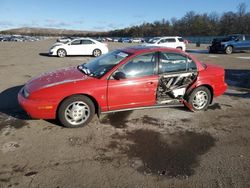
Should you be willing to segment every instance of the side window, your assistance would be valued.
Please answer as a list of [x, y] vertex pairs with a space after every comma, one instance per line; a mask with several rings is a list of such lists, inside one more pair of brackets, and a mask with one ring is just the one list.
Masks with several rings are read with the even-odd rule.
[[72, 42], [71, 41], [71, 45], [80, 45], [81, 44], [81, 40], [76, 40]]
[[175, 38], [170, 38], [166, 39], [167, 41], [167, 42], [171, 43], [176, 42]]
[[158, 43], [158, 44], [165, 43], [168, 41], [165, 39], [161, 39]]
[[84, 44], [94, 44], [94, 42], [90, 40], [81, 40], [81, 43]]
[[146, 54], [138, 56], [134, 58], [127, 63], [121, 67], [120, 66], [119, 71], [121, 71], [126, 74], [126, 78], [136, 77], [149, 76], [154, 74], [156, 65], [156, 53], [149, 53], [151, 54]]
[[195, 63], [192, 59], [189, 58], [187, 59], [188, 63], [188, 71], [196, 71], [197, 69], [197, 67]]
[[159, 72], [160, 74], [165, 73], [178, 72], [182, 72], [187, 70], [188, 66], [188, 64], [187, 57], [184, 56], [180, 54], [172, 53], [161, 53], [160, 56], [159, 68]]
[[179, 37], [181, 38], [178, 38], [179, 42], [184, 42], [183, 38]]

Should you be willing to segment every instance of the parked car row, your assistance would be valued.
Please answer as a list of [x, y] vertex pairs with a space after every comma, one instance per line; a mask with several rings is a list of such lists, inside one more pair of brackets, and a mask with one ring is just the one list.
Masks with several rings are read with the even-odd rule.
[[[99, 37], [99, 41], [91, 38], [73, 38], [67, 37], [69, 38], [64, 38], [58, 39], [56, 43], [49, 49], [49, 55], [54, 56], [63, 57], [73, 55], [92, 55], [95, 57], [108, 53], [109, 49], [108, 51], [107, 43], [103, 43], [102, 40], [101, 41]], [[151, 39], [146, 43], [141, 44], [141, 46], [155, 46], [172, 48], [184, 51], [186, 50], [186, 44], [182, 38], [178, 36], [169, 36], [167, 37], [156, 37]], [[127, 38], [121, 38], [117, 41], [120, 42], [126, 42], [141, 43], [143, 39], [139, 38], [135, 38], [131, 39]]]
[[16, 35], [0, 35], [0, 41], [3, 42], [7, 41], [10, 42], [29, 42], [38, 41], [43, 39], [43, 37], [37, 36], [32, 36]]

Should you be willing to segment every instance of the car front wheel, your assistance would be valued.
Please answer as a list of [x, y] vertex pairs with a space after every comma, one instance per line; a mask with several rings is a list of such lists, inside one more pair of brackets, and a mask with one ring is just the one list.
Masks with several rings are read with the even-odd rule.
[[58, 49], [57, 52], [57, 56], [63, 58], [61, 57], [65, 57], [67, 54], [66, 55], [66, 50], [62, 49]]
[[233, 50], [233, 47], [231, 46], [227, 46], [225, 50], [225, 53], [228, 54], [232, 54]]
[[193, 91], [189, 97], [188, 99], [188, 103], [191, 104], [192, 107], [194, 111], [197, 111], [206, 110], [210, 103], [211, 99], [211, 93], [209, 89], [206, 87], [202, 86], [193, 90]]
[[82, 127], [86, 125], [90, 122], [93, 117], [95, 113], [95, 107], [92, 101], [92, 100], [85, 96], [77, 95], [68, 98], [63, 101], [58, 110], [58, 118], [62, 125], [69, 128], [73, 128]]

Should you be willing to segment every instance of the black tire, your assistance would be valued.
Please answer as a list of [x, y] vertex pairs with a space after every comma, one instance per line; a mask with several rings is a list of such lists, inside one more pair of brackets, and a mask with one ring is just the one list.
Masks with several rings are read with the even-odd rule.
[[179, 47], [175, 48], [182, 51], [182, 47]]
[[98, 57], [98, 56], [102, 55], [102, 53], [100, 49], [96, 49], [92, 51], [94, 52], [92, 53], [94, 57]]
[[[190, 95], [188, 96], [188, 100], [187, 100], [190, 105], [191, 105], [193, 110], [195, 111], [199, 111], [206, 110], [210, 103], [211, 99], [211, 94], [210, 90], [206, 87], [205, 86], [201, 86], [199, 87], [194, 89]], [[201, 94], [199, 99], [197, 98], [199, 94]], [[197, 103], [200, 99], [200, 104], [197, 104], [196, 101]], [[204, 98], [204, 102], [203, 100]]]
[[233, 47], [231, 46], [227, 46], [225, 50], [225, 53], [228, 54], [232, 54], [233, 50]]
[[64, 127], [70, 128], [74, 128], [86, 126], [92, 119], [95, 113], [95, 108], [94, 104], [91, 99], [86, 96], [80, 95], [74, 95], [64, 100], [59, 107], [58, 112], [58, 118], [61, 123]]
[[58, 49], [57, 52], [57, 56], [61, 58], [65, 57], [67, 54], [65, 49]]

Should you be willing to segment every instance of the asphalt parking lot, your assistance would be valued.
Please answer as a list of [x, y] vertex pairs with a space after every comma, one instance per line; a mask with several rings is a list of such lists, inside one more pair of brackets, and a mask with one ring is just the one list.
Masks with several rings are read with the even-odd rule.
[[[17, 93], [28, 80], [42, 73], [69, 66], [74, 66], [87, 61], [93, 57], [68, 57], [64, 58], [48, 57], [47, 52], [55, 39], [24, 43], [12, 42], [0, 42], [0, 163], [0, 187], [136, 187], [180, 187], [243, 188], [250, 187], [250, 53], [246, 52], [229, 55], [221, 54], [208, 54], [205, 44], [198, 48], [193, 45], [188, 45], [188, 52], [196, 56], [202, 61], [223, 66], [226, 71], [226, 81], [229, 87], [224, 95], [215, 99], [213, 103], [206, 112], [191, 112], [184, 107], [131, 111], [108, 114], [95, 119], [87, 127], [75, 129], [69, 129], [59, 126], [56, 121], [32, 120], [21, 110], [17, 103]], [[131, 44], [109, 43], [110, 50], [122, 47]]]

